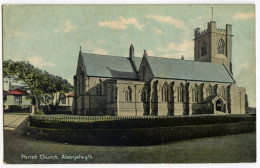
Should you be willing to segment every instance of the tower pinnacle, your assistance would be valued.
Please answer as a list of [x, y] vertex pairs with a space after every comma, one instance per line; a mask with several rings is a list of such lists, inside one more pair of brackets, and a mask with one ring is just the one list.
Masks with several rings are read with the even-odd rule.
[[147, 53], [145, 49], [144, 52], [143, 56], [147, 56]]
[[80, 49], [79, 54], [81, 55], [82, 54], [81, 47], [80, 45]]

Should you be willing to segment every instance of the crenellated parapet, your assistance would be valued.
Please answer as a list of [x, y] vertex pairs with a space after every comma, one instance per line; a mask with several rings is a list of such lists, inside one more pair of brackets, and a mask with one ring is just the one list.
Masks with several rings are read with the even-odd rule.
[[200, 28], [196, 28], [198, 29], [195, 29], [195, 38], [196, 38], [206, 35], [208, 32], [208, 30], [206, 30], [200, 31]]
[[226, 33], [226, 29], [223, 29], [217, 28], [217, 32], [222, 33]]
[[194, 31], [195, 38], [198, 38], [203, 36], [209, 33], [215, 33], [226, 34], [230, 34], [231, 36], [232, 32], [232, 25], [227, 24], [226, 27], [226, 29], [224, 29], [216, 28], [216, 22], [214, 21], [210, 21], [209, 23], [208, 21], [208, 26], [206, 30], [200, 31], [200, 28], [196, 28]]

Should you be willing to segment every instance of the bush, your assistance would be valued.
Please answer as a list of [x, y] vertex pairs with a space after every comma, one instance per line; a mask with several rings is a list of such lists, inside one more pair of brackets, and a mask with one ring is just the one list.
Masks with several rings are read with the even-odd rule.
[[72, 114], [72, 111], [70, 106], [59, 106], [55, 112], [51, 110], [52, 109], [48, 106], [42, 106], [43, 109], [45, 114]]

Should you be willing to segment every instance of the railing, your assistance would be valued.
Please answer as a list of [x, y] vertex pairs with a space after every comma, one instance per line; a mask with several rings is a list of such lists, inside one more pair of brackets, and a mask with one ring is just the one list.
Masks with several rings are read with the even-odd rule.
[[[43, 116], [30, 116], [34, 119], [44, 121], [64, 122], [85, 122], [89, 123], [96, 122], [111, 121], [126, 120], [130, 120], [147, 119], [151, 119], [166, 118], [170, 118], [174, 116], [82, 116], [64, 115], [45, 115]], [[181, 117], [180, 115], [179, 117]]]

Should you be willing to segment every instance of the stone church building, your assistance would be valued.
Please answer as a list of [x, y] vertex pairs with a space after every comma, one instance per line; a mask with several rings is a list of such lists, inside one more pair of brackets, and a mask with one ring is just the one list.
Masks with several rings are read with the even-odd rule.
[[245, 108], [247, 100], [246, 92], [245, 88], [238, 87], [232, 73], [232, 26], [227, 24], [225, 29], [220, 29], [216, 28], [216, 22], [212, 21], [208, 23], [207, 30], [201, 31], [199, 28], [195, 29], [194, 46], [194, 61], [181, 59], [174, 59], [150, 56], [144, 51], [143, 57], [135, 57], [133, 44], [130, 46], [129, 57], [123, 57], [84, 53], [80, 49], [76, 74], [74, 77], [74, 114], [83, 115], [102, 115], [125, 116], [141, 116], [146, 115], [165, 116], [203, 114], [245, 114]]

